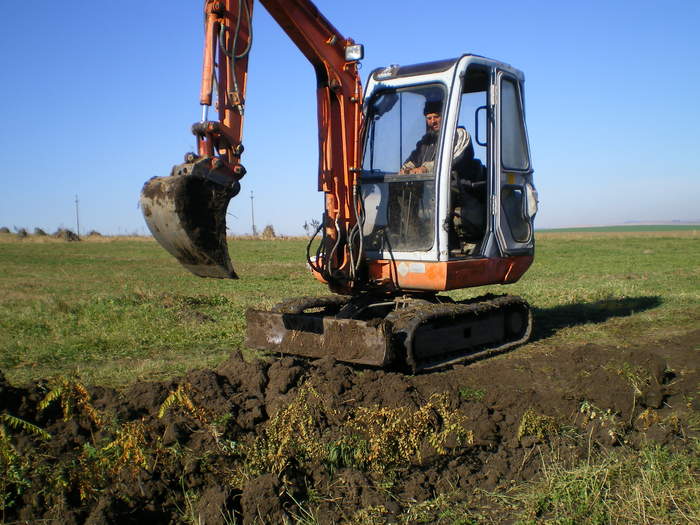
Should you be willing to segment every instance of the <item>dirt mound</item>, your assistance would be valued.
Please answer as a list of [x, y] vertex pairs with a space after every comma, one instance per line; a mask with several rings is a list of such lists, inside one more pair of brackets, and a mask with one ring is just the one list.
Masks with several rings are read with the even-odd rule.
[[[571, 462], [587, 457], [593, 447], [639, 447], [651, 440], [680, 449], [699, 432], [679, 423], [677, 406], [696, 418], [699, 407], [687, 402], [697, 397], [699, 376], [696, 357], [700, 331], [655, 347], [630, 351], [596, 345], [503, 356], [441, 372], [412, 376], [347, 366], [328, 358], [311, 362], [290, 358], [248, 362], [237, 352], [214, 370], [197, 370], [170, 382], [138, 382], [121, 390], [99, 387], [86, 388], [70, 378], [41, 381], [23, 388], [8, 384], [0, 372], [0, 410], [3, 415], [2, 459], [11, 474], [4, 483], [5, 520], [34, 522], [43, 519], [72, 523], [225, 523], [277, 523], [304, 519], [311, 510], [320, 523], [393, 523], [411, 506], [449, 492], [467, 501], [483, 490], [499, 489], [541, 475], [543, 449]], [[496, 522], [501, 511], [491, 509]]]

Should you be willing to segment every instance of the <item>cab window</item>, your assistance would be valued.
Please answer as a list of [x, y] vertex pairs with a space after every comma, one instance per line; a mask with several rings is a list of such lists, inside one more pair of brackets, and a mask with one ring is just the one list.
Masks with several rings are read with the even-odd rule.
[[529, 162], [523, 115], [519, 92], [515, 83], [511, 79], [503, 78], [501, 85], [501, 150], [502, 168], [509, 170], [525, 171], [529, 169]]

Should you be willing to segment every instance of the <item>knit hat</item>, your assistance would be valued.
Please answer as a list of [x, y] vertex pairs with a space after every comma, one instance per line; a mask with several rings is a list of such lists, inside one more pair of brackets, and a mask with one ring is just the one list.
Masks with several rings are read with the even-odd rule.
[[442, 114], [442, 100], [427, 100], [425, 104], [423, 113], [426, 115], [431, 113]]

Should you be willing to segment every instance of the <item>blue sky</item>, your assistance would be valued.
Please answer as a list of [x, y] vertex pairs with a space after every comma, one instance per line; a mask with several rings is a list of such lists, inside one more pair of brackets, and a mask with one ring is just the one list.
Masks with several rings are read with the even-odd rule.
[[[365, 44], [362, 78], [375, 68], [390, 64], [409, 64], [475, 53], [508, 62], [525, 72], [527, 116], [535, 175], [542, 205], [535, 224], [541, 228], [622, 223], [631, 220], [700, 220], [700, 36], [700, 2], [696, 0], [555, 2], [513, 1], [490, 2], [338, 0], [316, 0], [317, 6], [343, 34]], [[201, 116], [198, 101], [202, 39], [201, 4], [200, 0], [92, 2], [39, 0], [30, 11], [22, 2], [1, 2], [0, 13], [6, 25], [0, 36], [0, 115], [0, 152], [3, 158], [0, 226], [53, 229], [75, 226], [75, 194], [79, 195], [81, 230], [95, 229], [104, 233], [146, 233], [137, 203], [142, 182], [155, 175], [166, 175], [196, 145], [189, 128]], [[255, 40], [251, 56], [244, 137], [246, 174], [241, 195], [230, 204], [229, 229], [236, 234], [250, 232], [250, 191], [255, 193], [256, 225], [272, 224], [280, 234], [302, 234], [304, 222], [322, 215], [322, 197], [316, 190], [316, 133], [315, 82], [312, 68], [258, 3], [254, 12]]]

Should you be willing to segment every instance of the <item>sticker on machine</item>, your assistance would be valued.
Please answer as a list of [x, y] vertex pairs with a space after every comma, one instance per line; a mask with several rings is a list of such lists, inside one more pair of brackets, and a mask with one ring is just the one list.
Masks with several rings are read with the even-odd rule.
[[403, 277], [410, 273], [417, 273], [424, 274], [426, 271], [425, 264], [423, 263], [413, 262], [409, 263], [405, 262], [400, 262], [397, 267], [398, 274]]

